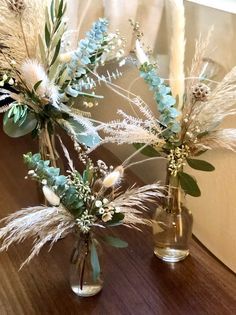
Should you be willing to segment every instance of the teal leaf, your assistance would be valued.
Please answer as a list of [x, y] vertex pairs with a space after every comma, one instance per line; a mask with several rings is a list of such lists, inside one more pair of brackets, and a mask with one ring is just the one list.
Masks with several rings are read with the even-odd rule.
[[[31, 132], [36, 128], [37, 124], [37, 119], [36, 119], [34, 114], [30, 112], [30, 113], [27, 114], [27, 116], [22, 124], [19, 127], [19, 124], [15, 123], [14, 122], [13, 118], [7, 118], [9, 119], [5, 120], [5, 123], [3, 127], [4, 132], [9, 136], [13, 138], [17, 138], [25, 135], [30, 133]], [[8, 114], [6, 112], [4, 116]]]
[[114, 247], [119, 248], [124, 248], [128, 247], [128, 243], [118, 238], [110, 236], [105, 236], [103, 239], [106, 243]]
[[80, 123], [77, 121], [73, 119], [69, 119], [68, 121], [76, 134], [77, 141], [80, 143], [84, 144], [89, 147], [91, 147], [95, 146], [100, 143], [101, 139], [99, 135], [96, 133], [95, 132], [91, 134], [86, 133], [85, 127]]
[[194, 197], [199, 197], [201, 194], [201, 192], [196, 181], [192, 176], [188, 174], [183, 172], [179, 172], [178, 175], [180, 182], [180, 184], [182, 188], [185, 192], [185, 193], [190, 195]]
[[94, 240], [92, 240], [91, 249], [91, 263], [93, 271], [93, 277], [95, 282], [99, 276], [101, 271], [100, 266], [98, 255], [96, 247], [96, 244]]
[[[151, 146], [146, 146], [145, 148], [140, 151], [143, 155], [150, 157], [156, 157], [160, 156], [160, 153]], [[136, 143], [132, 145], [137, 149], [137, 150], [144, 146], [144, 144]]]
[[210, 172], [215, 170], [215, 167], [211, 164], [210, 163], [203, 160], [195, 159], [193, 159], [187, 158], [187, 161], [188, 165], [194, 169], [203, 171], [207, 171]]

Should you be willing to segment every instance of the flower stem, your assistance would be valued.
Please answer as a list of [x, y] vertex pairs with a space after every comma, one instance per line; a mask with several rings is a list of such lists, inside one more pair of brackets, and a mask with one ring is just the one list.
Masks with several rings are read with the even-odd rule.
[[30, 58], [30, 55], [27, 43], [25, 34], [23, 25], [22, 21], [22, 17], [20, 13], [19, 17], [19, 21], [20, 25], [23, 38], [23, 39], [25, 46], [28, 58]]

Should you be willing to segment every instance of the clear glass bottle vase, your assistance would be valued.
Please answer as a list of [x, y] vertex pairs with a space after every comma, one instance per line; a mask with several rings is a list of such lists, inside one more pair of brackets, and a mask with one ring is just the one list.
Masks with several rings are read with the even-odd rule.
[[[103, 281], [102, 274], [100, 269], [102, 252], [102, 248], [99, 242], [93, 237], [91, 233], [80, 233], [77, 241], [74, 248], [71, 256], [70, 273], [70, 283], [72, 291], [77, 295], [81, 297], [87, 297], [94, 296], [102, 290], [103, 286]], [[96, 268], [96, 272], [95, 272], [94, 268]], [[93, 265], [96, 264], [96, 266]]]
[[182, 192], [178, 182], [177, 178], [169, 178], [169, 184], [168, 195], [162, 206], [158, 207], [155, 212], [153, 224], [154, 244], [154, 254], [159, 258], [164, 261], [169, 262], [177, 262], [182, 260], [186, 258], [189, 254], [189, 241], [191, 240], [192, 232], [193, 218], [191, 212], [182, 204], [181, 200]]

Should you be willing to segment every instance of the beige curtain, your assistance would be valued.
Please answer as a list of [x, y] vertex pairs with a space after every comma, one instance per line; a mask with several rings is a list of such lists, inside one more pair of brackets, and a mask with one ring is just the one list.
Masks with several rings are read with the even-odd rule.
[[113, 31], [119, 30], [122, 35], [124, 35], [127, 40], [127, 52], [129, 52], [132, 46], [133, 38], [132, 29], [129, 22], [129, 18], [139, 22], [142, 30], [144, 32], [146, 44], [152, 49], [154, 48], [158, 31], [160, 25], [164, 4], [164, 0], [86, 0], [67, 0], [68, 4], [68, 8], [69, 28], [76, 31], [76, 35], [74, 37], [73, 42], [74, 46], [78, 37], [82, 37], [89, 28], [93, 21], [94, 21], [100, 17], [105, 17], [109, 19], [110, 25], [110, 30]]

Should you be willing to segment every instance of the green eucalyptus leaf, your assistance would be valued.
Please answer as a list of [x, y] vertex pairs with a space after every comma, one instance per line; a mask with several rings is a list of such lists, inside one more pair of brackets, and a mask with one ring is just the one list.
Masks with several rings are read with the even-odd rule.
[[128, 243], [118, 238], [110, 236], [105, 236], [103, 239], [106, 243], [114, 247], [119, 248], [126, 248], [128, 245]]
[[[156, 157], [160, 156], [160, 153], [151, 146], [146, 146], [145, 148], [140, 151], [140, 153], [141, 153], [146, 156], [151, 157]], [[136, 143], [132, 145], [137, 149], [137, 150], [144, 146], [145, 145], [140, 143]]]
[[42, 80], [39, 81], [34, 85], [33, 90], [36, 92], [42, 82]]
[[48, 77], [49, 75], [49, 79], [52, 81], [56, 81], [54, 80], [58, 77], [60, 69], [60, 61], [57, 59], [51, 67], [50, 66]]
[[40, 52], [42, 63], [45, 64], [46, 62], [46, 56], [44, 43], [40, 35], [38, 37], [38, 41]]
[[60, 51], [61, 45], [61, 41], [60, 39], [56, 47], [53, 58], [50, 65], [51, 67], [57, 59], [58, 56]]
[[213, 165], [208, 162], [204, 161], [205, 160], [193, 159], [188, 158], [186, 159], [188, 164], [188, 165], [194, 169], [204, 171], [209, 171], [207, 172], [214, 171], [215, 169], [215, 167]]
[[46, 6], [45, 14], [45, 18], [48, 30], [49, 30], [50, 33], [51, 31], [51, 23], [48, 9]]
[[112, 220], [108, 221], [106, 224], [106, 226], [112, 226], [122, 223], [123, 220], [125, 216], [124, 214], [120, 212], [121, 213], [114, 213], [113, 218], [112, 216]]
[[73, 119], [69, 119], [68, 121], [76, 134], [77, 141], [80, 143], [84, 144], [89, 147], [92, 147], [100, 143], [101, 139], [99, 135], [96, 133], [90, 134], [86, 134], [85, 129], [83, 125], [77, 121]]
[[100, 266], [98, 255], [96, 247], [96, 244], [94, 240], [92, 240], [91, 249], [91, 263], [93, 271], [93, 277], [95, 281], [96, 281], [99, 276], [101, 271]]
[[180, 184], [182, 188], [185, 192], [185, 193], [190, 195], [194, 197], [199, 197], [201, 194], [201, 192], [196, 181], [192, 176], [188, 174], [183, 172], [179, 172], [178, 175], [180, 182]]
[[50, 32], [49, 32], [47, 24], [45, 24], [45, 42], [48, 49], [50, 45], [50, 40], [51, 40], [50, 36]]
[[[5, 117], [4, 118], [5, 123], [3, 127], [4, 132], [9, 136], [15, 138], [23, 136], [31, 132], [36, 128], [37, 124], [37, 120], [34, 114], [30, 112], [29, 112], [23, 123], [19, 126], [19, 124], [15, 123], [13, 118], [9, 118], [6, 120], [5, 121]], [[8, 114], [6, 112], [4, 116], [6, 115]]]
[[64, 9], [63, 11], [64, 6], [64, 2], [65, 1], [61, 0], [59, 6], [57, 16], [58, 20], [59, 19], [63, 16], [63, 13]]
[[54, 17], [55, 19], [54, 12], [54, 8], [55, 10], [54, 4], [54, 0], [51, 1], [50, 10], [50, 15], [52, 23], [54, 23]]
[[61, 41], [61, 39], [65, 31], [65, 26], [66, 25], [62, 24], [61, 25], [58, 29], [56, 33], [54, 34], [51, 44], [51, 49], [53, 49], [57, 46], [59, 41]]

